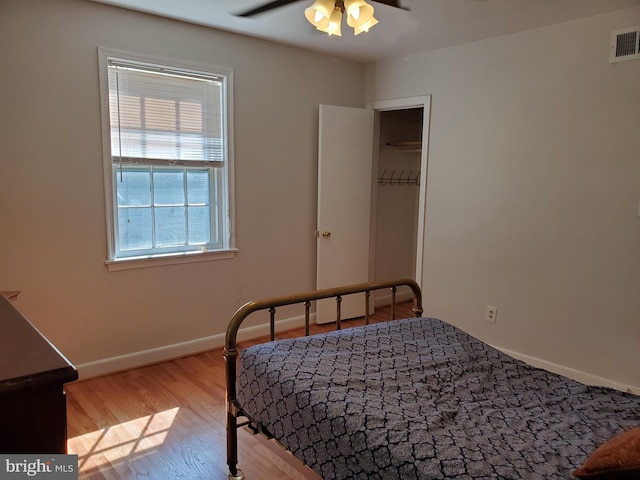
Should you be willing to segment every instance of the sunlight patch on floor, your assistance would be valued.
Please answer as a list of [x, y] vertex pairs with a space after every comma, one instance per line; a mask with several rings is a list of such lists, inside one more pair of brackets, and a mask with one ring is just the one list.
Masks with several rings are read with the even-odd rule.
[[142, 417], [68, 439], [68, 445], [69, 453], [78, 455], [80, 471], [84, 468], [97, 468], [107, 463], [116, 463], [132, 456], [136, 457], [142, 455], [147, 451], [161, 445], [165, 440], [179, 410], [179, 406], [165, 411]]

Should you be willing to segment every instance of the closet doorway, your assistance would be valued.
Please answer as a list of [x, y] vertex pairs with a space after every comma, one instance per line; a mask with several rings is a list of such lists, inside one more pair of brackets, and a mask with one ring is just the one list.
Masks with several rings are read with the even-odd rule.
[[[371, 260], [371, 276], [374, 281], [403, 277], [413, 278], [421, 285], [424, 245], [428, 139], [430, 111], [430, 96], [378, 103], [371, 106], [376, 110], [376, 148], [374, 152], [374, 182], [372, 195]], [[389, 299], [377, 297], [376, 304], [381, 305], [388, 303]]]

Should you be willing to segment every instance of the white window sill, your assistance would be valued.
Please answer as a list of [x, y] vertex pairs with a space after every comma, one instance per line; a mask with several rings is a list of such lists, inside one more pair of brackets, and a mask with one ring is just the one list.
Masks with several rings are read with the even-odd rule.
[[153, 256], [125, 258], [114, 260], [108, 260], [105, 262], [109, 271], [115, 271], [153, 267], [171, 265], [213, 261], [234, 258], [239, 249], [229, 249], [225, 250], [221, 250], [205, 252], [190, 252]]

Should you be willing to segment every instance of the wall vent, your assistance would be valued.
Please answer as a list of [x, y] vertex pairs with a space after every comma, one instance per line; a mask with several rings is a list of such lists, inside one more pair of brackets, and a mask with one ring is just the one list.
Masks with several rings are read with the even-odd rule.
[[614, 31], [612, 34], [610, 61], [611, 63], [636, 59], [640, 59], [640, 27], [633, 27]]

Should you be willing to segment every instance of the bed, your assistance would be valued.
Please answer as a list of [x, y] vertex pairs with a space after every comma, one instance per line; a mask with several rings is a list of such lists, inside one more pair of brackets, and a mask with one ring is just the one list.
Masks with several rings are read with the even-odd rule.
[[[227, 453], [230, 479], [245, 478], [237, 465], [237, 427], [247, 425], [273, 438], [325, 479], [569, 479], [582, 465], [583, 478], [640, 478], [640, 464], [632, 470], [614, 454], [614, 468], [622, 477], [587, 476], [600, 472], [593, 452], [610, 440], [640, 430], [640, 397], [607, 388], [589, 386], [525, 364], [489, 346], [439, 319], [422, 317], [421, 291], [414, 281], [405, 279], [361, 284], [248, 303], [236, 312], [228, 327], [225, 350], [227, 382]], [[392, 314], [395, 318], [395, 297], [398, 287], [411, 289], [415, 317], [368, 325], [368, 312], [363, 326], [341, 329], [340, 304], [343, 296], [362, 292], [367, 307], [372, 290], [392, 289]], [[255, 311], [269, 310], [273, 340], [276, 307], [303, 303], [307, 336], [267, 342], [239, 351], [235, 337], [242, 322]], [[311, 301], [336, 297], [336, 332], [308, 336]], [[640, 435], [634, 437], [623, 445], [636, 463], [640, 460]], [[590, 471], [584, 462], [593, 459]]]

